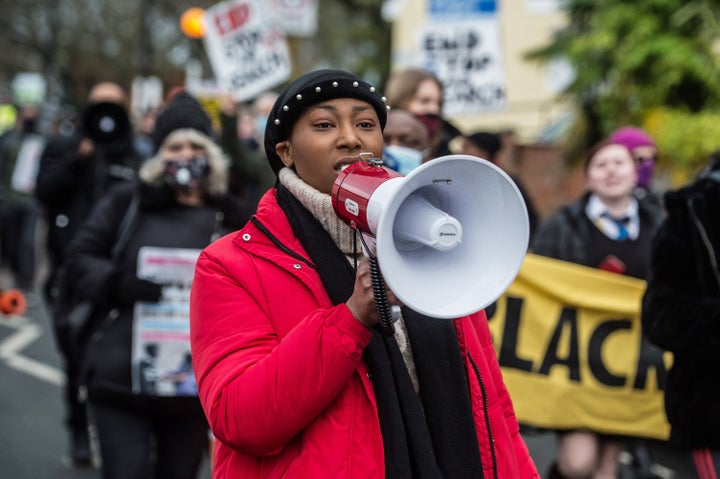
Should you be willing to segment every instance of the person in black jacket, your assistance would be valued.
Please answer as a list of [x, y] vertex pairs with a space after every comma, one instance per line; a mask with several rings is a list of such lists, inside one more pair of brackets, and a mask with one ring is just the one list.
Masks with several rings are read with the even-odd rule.
[[720, 151], [711, 156], [707, 169], [692, 184], [664, 196], [667, 215], [653, 240], [651, 270], [647, 288], [643, 299], [642, 318], [643, 329], [650, 340], [673, 355], [673, 364], [668, 374], [665, 392], [665, 407], [671, 430], [669, 442], [680, 450], [691, 451], [700, 477], [717, 477], [720, 467], [720, 398], [718, 394], [718, 360], [720, 356], [720, 269], [717, 262], [720, 254]]
[[[650, 246], [653, 235], [662, 218], [662, 211], [650, 204], [638, 201], [633, 195], [637, 179], [637, 162], [625, 146], [605, 139], [589, 151], [585, 165], [587, 192], [573, 203], [564, 207], [541, 224], [534, 238], [532, 249], [536, 254], [642, 279], [647, 277], [650, 267]], [[589, 430], [562, 430], [557, 433], [558, 443], [555, 462], [547, 478], [554, 479], [597, 477], [617, 477], [620, 453], [629, 441], [622, 437]]]
[[[163, 385], [163, 367], [169, 372], [189, 351], [187, 304], [194, 262], [200, 250], [222, 235], [242, 225], [249, 218], [239, 201], [228, 193], [228, 162], [218, 145], [211, 140], [211, 122], [196, 99], [184, 92], [176, 95], [157, 118], [155, 133], [156, 155], [145, 162], [139, 172], [140, 183], [114, 188], [100, 200], [68, 247], [68, 273], [81, 297], [95, 301], [102, 313], [94, 317], [86, 348], [82, 380], [87, 389], [89, 411], [97, 429], [103, 478], [195, 478], [203, 455], [208, 446], [208, 425], [196, 395], [176, 395], [175, 385], [169, 380]], [[120, 257], [113, 261], [110, 254], [121, 222], [133, 194], [139, 194], [140, 204], [127, 244]], [[155, 382], [142, 381], [143, 353], [149, 345], [155, 350]]]
[[[126, 93], [120, 85], [110, 82], [101, 82], [94, 86], [89, 93], [79, 126], [72, 135], [59, 135], [50, 139], [42, 154], [36, 182], [35, 194], [43, 209], [48, 226], [46, 239], [50, 270], [43, 292], [50, 311], [56, 343], [63, 360], [66, 379], [65, 394], [67, 413], [66, 421], [70, 431], [71, 458], [75, 465], [83, 466], [91, 464], [86, 406], [80, 397], [78, 380], [79, 366], [74, 344], [66, 317], [57, 310], [58, 302], [60, 272], [65, 259], [65, 249], [76, 232], [102, 194], [111, 186], [120, 183], [126, 183], [134, 179], [141, 162], [141, 155], [133, 148], [132, 129], [122, 120], [128, 104]], [[98, 117], [92, 113], [102, 111], [103, 107], [116, 116], [119, 122], [109, 124], [116, 126], [105, 134], [96, 128]]]
[[39, 213], [38, 205], [33, 197], [34, 179], [30, 173], [42, 150], [46, 138], [37, 129], [37, 123], [40, 113], [39, 106], [29, 104], [19, 107], [15, 127], [0, 135], [0, 263], [6, 263], [13, 275], [15, 286], [24, 292], [29, 298], [34, 296], [36, 273], [36, 259], [35, 236]]

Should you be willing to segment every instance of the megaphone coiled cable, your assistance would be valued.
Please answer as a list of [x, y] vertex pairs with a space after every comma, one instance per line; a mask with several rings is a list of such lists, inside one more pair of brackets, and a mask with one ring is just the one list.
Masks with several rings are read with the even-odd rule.
[[[379, 318], [379, 321], [376, 327], [382, 336], [388, 337], [394, 335], [394, 323], [397, 318], [393, 318], [392, 310], [389, 304], [385, 290], [385, 283], [380, 270], [376, 255], [372, 254], [366, 243], [361, 232], [359, 235], [365, 251], [368, 257], [374, 297]], [[360, 233], [355, 228], [355, 234]]]

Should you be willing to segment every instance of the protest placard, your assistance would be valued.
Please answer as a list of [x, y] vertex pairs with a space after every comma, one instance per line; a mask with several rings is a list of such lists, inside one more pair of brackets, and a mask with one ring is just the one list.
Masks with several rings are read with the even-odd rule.
[[204, 39], [207, 53], [218, 83], [222, 89], [231, 93], [236, 101], [247, 101], [289, 79], [291, 66], [286, 39], [276, 22], [274, 16], [265, 3], [259, 0], [236, 0], [218, 3], [206, 11], [205, 16], [206, 29]]

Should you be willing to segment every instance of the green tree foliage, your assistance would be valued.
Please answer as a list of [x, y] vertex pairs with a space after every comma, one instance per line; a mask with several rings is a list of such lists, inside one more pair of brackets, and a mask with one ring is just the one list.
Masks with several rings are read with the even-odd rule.
[[720, 133], [720, 61], [718, 57], [720, 34], [720, 0], [607, 0], [600, 2], [593, 0], [567, 0], [566, 7], [569, 23], [549, 44], [528, 53], [527, 58], [540, 61], [566, 59], [576, 71], [574, 81], [566, 88], [564, 95], [577, 109], [576, 119], [568, 134], [566, 148], [569, 161], [578, 161], [590, 145], [621, 125], [632, 124], [646, 127], [658, 142], [663, 156], [685, 168], [697, 168], [712, 150], [720, 148], [720, 139], [715, 146], [706, 140], [705, 135]]

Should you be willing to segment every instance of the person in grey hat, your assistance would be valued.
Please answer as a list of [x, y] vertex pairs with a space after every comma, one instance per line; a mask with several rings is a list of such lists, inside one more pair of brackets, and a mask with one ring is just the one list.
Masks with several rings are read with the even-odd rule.
[[[373, 86], [350, 72], [320, 69], [297, 78], [280, 95], [269, 116], [264, 141], [269, 162], [278, 177], [278, 185], [265, 194], [250, 222], [237, 233], [224, 237], [203, 251], [196, 266], [190, 305], [192, 350], [199, 394], [215, 439], [214, 478], [318, 477], [371, 478], [473, 478], [486, 477], [539, 478], [520, 433], [509, 395], [503, 382], [484, 311], [451, 321], [429, 318], [403, 306], [393, 334], [380, 334], [370, 268], [354, 230], [335, 215], [331, 202], [332, 186], [343, 168], [358, 161], [364, 152], [380, 158], [387, 113], [384, 96]], [[391, 290], [385, 288], [388, 304], [402, 306]]]

